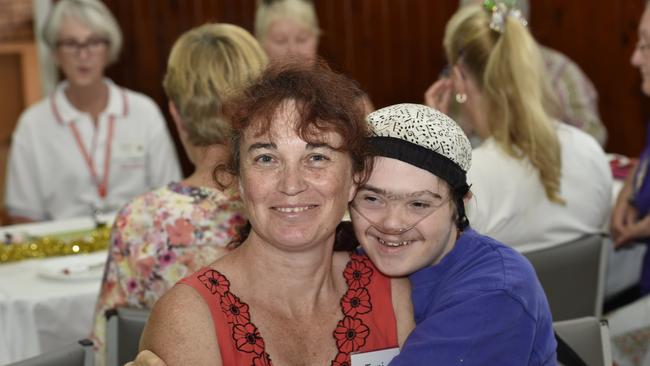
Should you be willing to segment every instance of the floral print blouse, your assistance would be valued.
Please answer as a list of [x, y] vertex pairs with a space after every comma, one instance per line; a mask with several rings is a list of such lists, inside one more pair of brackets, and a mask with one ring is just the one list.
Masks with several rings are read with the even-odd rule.
[[189, 186], [178, 183], [171, 183], [166, 186], [137, 197], [125, 206], [116, 217], [111, 236], [108, 259], [96, 308], [93, 331], [91, 337], [96, 347], [96, 365], [105, 365], [104, 341], [106, 329], [105, 311], [118, 306], [152, 308], [156, 300], [177, 282], [226, 253], [226, 245], [237, 235], [238, 229], [246, 223], [242, 214], [243, 208], [237, 192], [233, 190], [223, 192], [215, 189]]
[[[349, 287], [340, 300], [341, 317], [332, 335], [333, 340], [339, 352], [333, 355], [329, 366], [350, 366], [350, 353], [374, 351], [398, 346], [396, 320], [392, 304], [390, 279], [377, 270], [369, 259], [362, 255], [352, 254], [342, 275]], [[213, 269], [206, 267], [178, 283], [190, 286], [198, 292], [208, 304], [217, 335], [222, 363], [231, 366], [272, 366], [271, 356], [266, 352], [264, 339], [255, 325], [248, 305], [235, 294], [230, 291], [230, 281], [221, 273]]]

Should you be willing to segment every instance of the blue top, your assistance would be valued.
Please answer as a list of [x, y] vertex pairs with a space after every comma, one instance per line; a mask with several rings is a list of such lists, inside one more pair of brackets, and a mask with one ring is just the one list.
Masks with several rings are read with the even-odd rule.
[[469, 229], [462, 233], [454, 248], [438, 264], [419, 270], [410, 276], [415, 319], [417, 326], [408, 337], [400, 353], [389, 365], [395, 366], [402, 365], [467, 365], [556, 365], [556, 345], [549, 306], [542, 288], [530, 263], [514, 250], [490, 238]]
[[638, 211], [639, 219], [647, 215], [650, 211], [650, 179], [647, 179], [648, 175], [647, 176], [650, 160], [650, 127], [646, 137], [646, 145], [640, 157], [633, 180], [633, 196], [634, 204]]

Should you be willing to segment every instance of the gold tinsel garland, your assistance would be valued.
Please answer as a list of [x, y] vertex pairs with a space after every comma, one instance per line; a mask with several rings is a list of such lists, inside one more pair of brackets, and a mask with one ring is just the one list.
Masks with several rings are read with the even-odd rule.
[[32, 237], [22, 242], [5, 244], [0, 243], [0, 263], [12, 262], [26, 259], [50, 257], [88, 253], [108, 248], [111, 226], [100, 226], [89, 233], [77, 238], [68, 238], [64, 239], [54, 236], [46, 236]]

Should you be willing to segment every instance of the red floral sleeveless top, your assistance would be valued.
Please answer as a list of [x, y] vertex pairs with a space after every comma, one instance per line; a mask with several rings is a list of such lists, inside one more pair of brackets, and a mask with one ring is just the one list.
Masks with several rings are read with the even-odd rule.
[[[396, 321], [392, 304], [390, 279], [379, 272], [366, 256], [352, 254], [343, 273], [348, 289], [341, 299], [340, 304], [343, 315], [332, 335], [339, 352], [331, 362], [330, 366], [350, 366], [350, 353], [371, 351], [398, 346]], [[265, 350], [265, 343], [256, 326], [252, 323], [248, 305], [240, 300], [236, 295], [230, 292], [230, 281], [218, 271], [208, 268], [203, 268], [192, 275], [178, 282], [192, 287], [199, 292], [209, 306], [217, 335], [223, 364], [231, 366], [272, 366], [271, 358]]]

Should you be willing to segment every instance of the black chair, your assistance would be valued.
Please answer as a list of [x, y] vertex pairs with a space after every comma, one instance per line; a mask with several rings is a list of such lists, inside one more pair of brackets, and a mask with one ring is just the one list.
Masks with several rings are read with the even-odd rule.
[[117, 308], [108, 310], [105, 315], [107, 320], [106, 349], [106, 366], [113, 366], [123, 365], [128, 362], [134, 360], [138, 353], [139, 340], [149, 315], [150, 309], [140, 309], [124, 307]]
[[7, 366], [94, 366], [93, 342], [87, 339], [84, 339], [67, 346], [51, 351], [42, 354], [38, 356], [14, 363]]
[[547, 248], [521, 252], [531, 262], [535, 270], [547, 297], [554, 321], [573, 319], [588, 316], [593, 316], [599, 318], [602, 314], [607, 257], [607, 250], [603, 236], [599, 234], [593, 234], [574, 241], [560, 244]]

